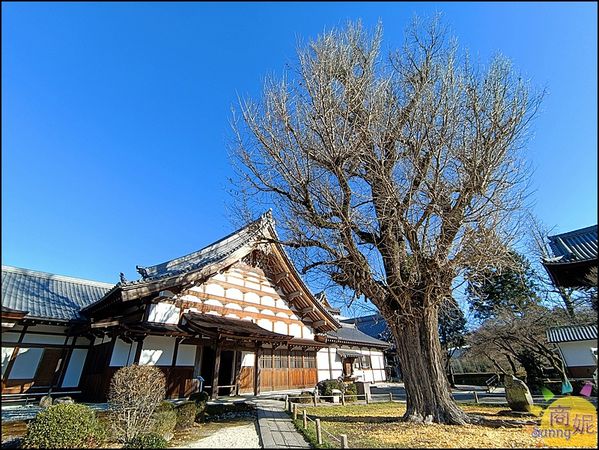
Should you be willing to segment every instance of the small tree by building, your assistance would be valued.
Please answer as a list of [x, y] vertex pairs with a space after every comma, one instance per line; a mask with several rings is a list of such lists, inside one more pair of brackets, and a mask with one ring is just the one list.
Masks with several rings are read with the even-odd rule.
[[166, 393], [166, 381], [163, 373], [158, 367], [133, 365], [120, 368], [114, 375], [111, 381], [108, 399], [109, 407], [113, 415], [112, 425], [116, 438], [123, 442], [128, 442], [139, 435], [150, 432], [153, 425], [153, 414], [164, 398]]

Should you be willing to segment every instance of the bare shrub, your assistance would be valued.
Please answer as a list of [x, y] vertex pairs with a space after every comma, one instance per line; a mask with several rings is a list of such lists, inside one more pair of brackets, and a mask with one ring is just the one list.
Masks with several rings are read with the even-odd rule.
[[166, 382], [165, 377], [161, 370], [152, 366], [142, 366], [134, 365], [119, 369], [112, 378], [109, 393], [109, 406], [114, 416], [112, 426], [117, 439], [127, 442], [141, 434], [151, 431], [153, 423], [152, 415], [161, 402], [165, 398], [166, 390]]

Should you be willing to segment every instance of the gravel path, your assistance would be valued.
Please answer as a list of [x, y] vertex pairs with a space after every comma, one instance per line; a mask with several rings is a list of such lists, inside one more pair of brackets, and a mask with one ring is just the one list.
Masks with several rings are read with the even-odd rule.
[[207, 437], [193, 442], [189, 442], [182, 446], [173, 448], [257, 448], [261, 448], [260, 441], [256, 428], [255, 423], [251, 423], [246, 425], [231, 427], [226, 427]]

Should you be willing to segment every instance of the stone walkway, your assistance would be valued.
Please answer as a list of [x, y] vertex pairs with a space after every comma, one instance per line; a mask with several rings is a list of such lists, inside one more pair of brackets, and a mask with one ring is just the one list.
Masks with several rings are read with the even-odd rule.
[[252, 401], [256, 406], [258, 426], [263, 448], [311, 448], [309, 444], [299, 432], [295, 429], [290, 416], [284, 411], [284, 402], [264, 399], [264, 400], [256, 398]]

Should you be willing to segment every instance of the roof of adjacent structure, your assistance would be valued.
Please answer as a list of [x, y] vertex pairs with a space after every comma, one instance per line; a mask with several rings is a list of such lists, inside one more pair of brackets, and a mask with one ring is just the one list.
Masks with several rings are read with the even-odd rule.
[[65, 321], [82, 319], [79, 313], [80, 309], [93, 303], [100, 299], [114, 285], [99, 282], [8, 266], [2, 265], [2, 306], [17, 311], [27, 312], [26, 318], [34, 318]]
[[346, 323], [354, 324], [360, 331], [374, 338], [378, 338], [383, 336], [388, 330], [387, 323], [379, 312], [371, 315], [341, 320], [341, 322]]
[[372, 337], [364, 333], [352, 325], [342, 323], [340, 328], [335, 331], [327, 332], [327, 342], [333, 342], [348, 343], [366, 346], [385, 348], [390, 347], [389, 343]]
[[548, 342], [553, 343], [578, 341], [589, 340], [596, 340], [598, 335], [597, 328], [597, 324], [591, 325], [575, 325], [549, 328], [546, 333]]
[[200, 332], [204, 334], [226, 336], [234, 338], [251, 338], [273, 340], [288, 341], [293, 338], [290, 336], [269, 331], [250, 321], [226, 317], [222, 317], [208, 314], [203, 314], [192, 312], [188, 312], [183, 315], [183, 326], [197, 332]]
[[549, 245], [553, 254], [552, 257], [545, 258], [545, 263], [572, 263], [597, 259], [598, 251], [598, 247], [597, 243], [598, 239], [597, 225], [592, 226], [548, 237], [549, 241]]

